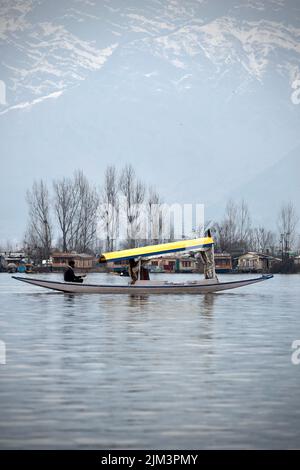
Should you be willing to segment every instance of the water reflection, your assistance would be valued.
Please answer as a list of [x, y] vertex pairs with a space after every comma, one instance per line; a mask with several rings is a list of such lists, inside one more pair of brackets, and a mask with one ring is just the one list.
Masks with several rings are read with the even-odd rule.
[[129, 295], [128, 298], [129, 302], [128, 305], [132, 308], [138, 307], [139, 309], [147, 306], [151, 300], [149, 295]]
[[[299, 445], [300, 415], [298, 404], [300, 376], [290, 360], [291, 344], [300, 329], [300, 276], [279, 277], [267, 283], [227, 293], [187, 296], [174, 295], [120, 296], [82, 295], [49, 293], [19, 284], [0, 274], [1, 334], [7, 345], [7, 365], [0, 368], [0, 447], [15, 448], [185, 448], [241, 447], [246, 448], [291, 448]], [[105, 276], [91, 276], [90, 283], [108, 282]]]
[[75, 298], [75, 294], [64, 293], [63, 296], [64, 301], [66, 308], [70, 308], [72, 309], [74, 305]]
[[202, 297], [201, 306], [201, 314], [204, 316], [208, 317], [212, 317], [213, 315], [216, 296], [216, 295], [212, 293], [210, 294], [206, 294]]

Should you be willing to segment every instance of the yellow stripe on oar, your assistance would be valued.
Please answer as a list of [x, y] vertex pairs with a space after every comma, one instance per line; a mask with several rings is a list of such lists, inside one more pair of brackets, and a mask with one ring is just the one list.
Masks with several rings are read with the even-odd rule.
[[200, 251], [208, 248], [214, 244], [213, 238], [209, 237], [200, 238], [189, 240], [183, 240], [175, 242], [160, 244], [156, 245], [152, 245], [130, 249], [123, 250], [112, 252], [103, 253], [99, 260], [99, 262], [113, 261], [122, 260], [133, 258], [152, 256], [183, 251]]

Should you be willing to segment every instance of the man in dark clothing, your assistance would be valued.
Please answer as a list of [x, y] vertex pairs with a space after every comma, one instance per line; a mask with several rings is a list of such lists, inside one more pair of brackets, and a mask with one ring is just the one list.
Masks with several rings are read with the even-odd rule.
[[76, 276], [74, 272], [75, 262], [74, 260], [70, 260], [68, 263], [69, 267], [65, 270], [64, 275], [64, 281], [67, 282], [77, 282], [82, 283], [83, 281], [83, 277], [85, 277], [84, 275], [82, 276]]

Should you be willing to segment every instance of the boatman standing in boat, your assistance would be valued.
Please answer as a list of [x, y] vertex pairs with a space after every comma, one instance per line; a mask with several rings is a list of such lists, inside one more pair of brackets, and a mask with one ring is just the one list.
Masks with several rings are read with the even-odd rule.
[[74, 260], [70, 260], [68, 263], [68, 267], [66, 269], [64, 273], [64, 281], [67, 282], [75, 282], [82, 283], [85, 276], [86, 275], [76, 276], [74, 272], [75, 262]]
[[131, 284], [136, 284], [134, 283], [138, 280], [150, 280], [149, 272], [147, 268], [146, 267], [142, 265], [147, 263], [147, 260], [141, 260], [135, 261], [132, 257], [129, 261], [129, 267], [128, 271], [131, 278]]

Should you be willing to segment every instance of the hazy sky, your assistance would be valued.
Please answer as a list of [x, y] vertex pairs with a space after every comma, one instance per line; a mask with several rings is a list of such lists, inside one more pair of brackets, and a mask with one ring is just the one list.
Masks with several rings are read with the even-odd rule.
[[228, 1], [200, 0], [102, 0], [47, 1], [43, 0], [0, 0], [0, 123], [1, 159], [0, 242], [22, 240], [26, 225], [27, 209], [24, 195], [35, 179], [44, 179], [51, 185], [51, 179], [71, 174], [79, 167], [95, 184], [100, 185], [106, 165], [132, 163], [140, 177], [150, 184], [155, 184], [166, 202], [205, 203], [209, 217], [219, 217], [228, 197], [247, 198], [255, 219], [273, 225], [280, 203], [287, 199], [297, 203], [300, 197], [298, 180], [294, 177], [299, 172], [300, 76], [300, 5], [298, 1], [270, 0]]

